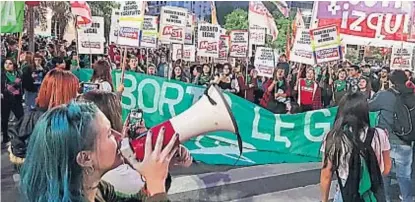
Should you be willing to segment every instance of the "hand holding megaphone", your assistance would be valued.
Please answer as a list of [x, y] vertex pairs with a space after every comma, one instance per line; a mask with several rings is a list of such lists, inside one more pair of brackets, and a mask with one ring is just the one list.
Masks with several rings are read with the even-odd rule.
[[[223, 95], [217, 87], [212, 85], [206, 89], [205, 93], [200, 100], [187, 110], [180, 114], [160, 124], [153, 127], [149, 130], [153, 133], [152, 140], [152, 148], [155, 147], [157, 136], [164, 135], [162, 147], [168, 145], [175, 135], [175, 134], [179, 134], [175, 144], [178, 145], [194, 137], [215, 131], [227, 131], [236, 133], [240, 155], [242, 152], [242, 140], [239, 134], [238, 127], [228, 104]], [[143, 160], [145, 151], [148, 133], [145, 133], [131, 139], [124, 139], [121, 144], [121, 150], [124, 156], [133, 163]], [[135, 155], [136, 159], [132, 159]]]

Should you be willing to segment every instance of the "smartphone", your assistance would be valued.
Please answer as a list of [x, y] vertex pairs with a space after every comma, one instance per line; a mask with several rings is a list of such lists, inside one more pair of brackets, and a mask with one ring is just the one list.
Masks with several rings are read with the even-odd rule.
[[136, 131], [141, 125], [143, 121], [143, 111], [140, 109], [134, 109], [132, 110], [131, 110], [129, 115], [128, 118], [128, 122], [129, 134], [128, 134], [131, 139], [135, 139], [141, 135], [139, 134], [137, 134]]
[[81, 83], [81, 93], [83, 94], [93, 90], [98, 90], [99, 88], [99, 84], [95, 83]]

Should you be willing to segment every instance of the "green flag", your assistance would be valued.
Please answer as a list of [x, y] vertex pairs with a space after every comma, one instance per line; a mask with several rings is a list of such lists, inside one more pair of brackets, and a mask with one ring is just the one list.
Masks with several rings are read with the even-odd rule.
[[21, 32], [23, 31], [24, 9], [24, 5], [25, 5], [24, 1], [4, 1], [0, 2], [0, 33], [16, 33]]

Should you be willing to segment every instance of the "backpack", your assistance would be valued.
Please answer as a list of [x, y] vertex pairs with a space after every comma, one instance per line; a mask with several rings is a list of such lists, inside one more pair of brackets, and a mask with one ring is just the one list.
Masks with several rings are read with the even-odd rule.
[[336, 170], [336, 173], [343, 200], [343, 201], [348, 202], [386, 202], [385, 195], [383, 185], [382, 175], [379, 167], [376, 155], [371, 145], [372, 140], [374, 136], [376, 130], [373, 128], [369, 128], [367, 134], [365, 141], [363, 143], [359, 142], [361, 148], [365, 148], [359, 152], [357, 149], [353, 149], [349, 161], [349, 173], [346, 182], [343, 187], [341, 178], [339, 176], [338, 170]]
[[409, 143], [415, 140], [415, 97], [413, 93], [404, 94], [400, 92], [393, 88], [390, 88], [390, 91], [395, 95], [396, 99], [393, 116], [394, 117], [393, 122], [392, 128], [392, 132], [396, 135], [403, 141]]

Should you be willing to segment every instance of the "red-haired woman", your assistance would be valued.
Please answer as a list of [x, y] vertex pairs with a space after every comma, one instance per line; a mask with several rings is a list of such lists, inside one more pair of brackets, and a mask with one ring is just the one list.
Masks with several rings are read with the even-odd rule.
[[39, 90], [38, 96], [36, 100], [36, 108], [30, 110], [27, 115], [25, 115], [21, 124], [17, 137], [14, 138], [11, 144], [10, 153], [10, 161], [18, 166], [23, 163], [26, 153], [28, 139], [31, 134], [34, 127], [37, 121], [43, 113], [52, 108], [64, 104], [69, 103], [72, 99], [76, 98], [79, 87], [79, 82], [77, 77], [71, 73], [71, 72], [59, 69], [53, 69], [46, 75], [43, 81]]

